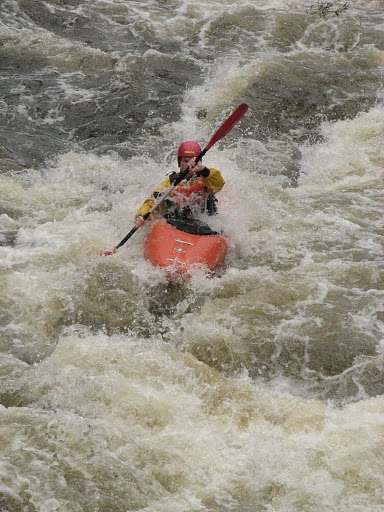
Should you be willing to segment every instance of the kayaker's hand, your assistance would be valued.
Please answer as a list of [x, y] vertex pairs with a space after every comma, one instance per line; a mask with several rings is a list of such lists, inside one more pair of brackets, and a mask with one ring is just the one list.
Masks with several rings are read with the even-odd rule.
[[186, 177], [186, 178], [190, 178], [193, 174], [198, 173], [205, 168], [204, 167], [204, 166], [200, 160], [196, 165], [195, 162], [195, 158], [193, 158], [188, 162], [189, 171]]
[[134, 225], [136, 228], [140, 228], [141, 227], [144, 225], [145, 221], [142, 215], [138, 215], [140, 216], [136, 217]]
[[180, 175], [176, 172], [172, 172], [169, 176], [170, 184], [173, 185], [178, 178], [179, 176]]

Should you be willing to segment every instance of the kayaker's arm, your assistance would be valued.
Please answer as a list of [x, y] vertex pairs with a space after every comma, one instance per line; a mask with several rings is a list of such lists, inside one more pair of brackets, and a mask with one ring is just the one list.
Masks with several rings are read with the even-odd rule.
[[209, 169], [205, 167], [199, 174], [202, 176], [204, 185], [214, 194], [218, 193], [224, 186], [225, 182], [219, 170], [213, 168]]
[[154, 191], [151, 196], [144, 201], [135, 216], [136, 220], [139, 216], [143, 216], [148, 213], [155, 203], [156, 200], [168, 189], [172, 185], [169, 178], [165, 179]]

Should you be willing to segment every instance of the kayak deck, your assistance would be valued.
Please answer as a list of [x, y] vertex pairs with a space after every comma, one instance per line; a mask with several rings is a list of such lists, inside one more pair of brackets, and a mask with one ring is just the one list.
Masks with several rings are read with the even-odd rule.
[[213, 272], [219, 269], [223, 264], [226, 254], [228, 245], [225, 237], [213, 231], [206, 224], [190, 219], [170, 219], [166, 220], [162, 219], [154, 223], [145, 241], [144, 256], [148, 260], [155, 266], [167, 268], [179, 274], [188, 274], [194, 268], [199, 267], [203, 267]]

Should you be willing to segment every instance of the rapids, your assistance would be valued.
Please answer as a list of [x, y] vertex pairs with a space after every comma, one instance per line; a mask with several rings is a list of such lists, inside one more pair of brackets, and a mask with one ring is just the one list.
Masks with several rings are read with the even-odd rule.
[[[384, 114], [384, 33], [382, 0], [332, 3], [323, 13], [322, 4], [293, 0], [230, 0], [189, 2], [185, 0], [0, 0], [0, 378], [0, 512], [381, 512], [384, 508], [384, 224], [383, 220]], [[210, 221], [212, 227], [225, 230], [231, 241], [225, 269], [212, 278], [199, 271], [186, 284], [168, 283], [163, 272], [143, 260], [144, 225], [115, 256], [100, 258], [99, 251], [112, 248], [130, 231], [139, 204], [176, 165], [175, 152], [181, 140], [198, 140], [203, 147], [227, 116], [243, 101], [250, 109], [239, 124], [206, 154], [204, 164], [220, 169], [227, 183], [218, 197], [220, 215]]]

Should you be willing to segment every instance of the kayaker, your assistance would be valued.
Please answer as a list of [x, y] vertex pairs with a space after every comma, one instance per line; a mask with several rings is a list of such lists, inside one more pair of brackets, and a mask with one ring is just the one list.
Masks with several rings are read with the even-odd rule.
[[143, 217], [152, 207], [156, 201], [165, 191], [171, 187], [181, 172], [189, 170], [185, 178], [178, 184], [161, 205], [161, 212], [163, 216], [192, 218], [197, 213], [206, 211], [210, 216], [217, 212], [216, 200], [215, 196], [223, 187], [225, 182], [219, 170], [205, 167], [201, 160], [195, 165], [195, 159], [202, 151], [200, 146], [197, 142], [191, 141], [186, 141], [181, 144], [177, 154], [179, 173], [175, 172], [169, 175], [154, 191], [151, 196], [144, 201], [135, 216], [135, 227], [139, 228], [143, 225], [145, 221]]

